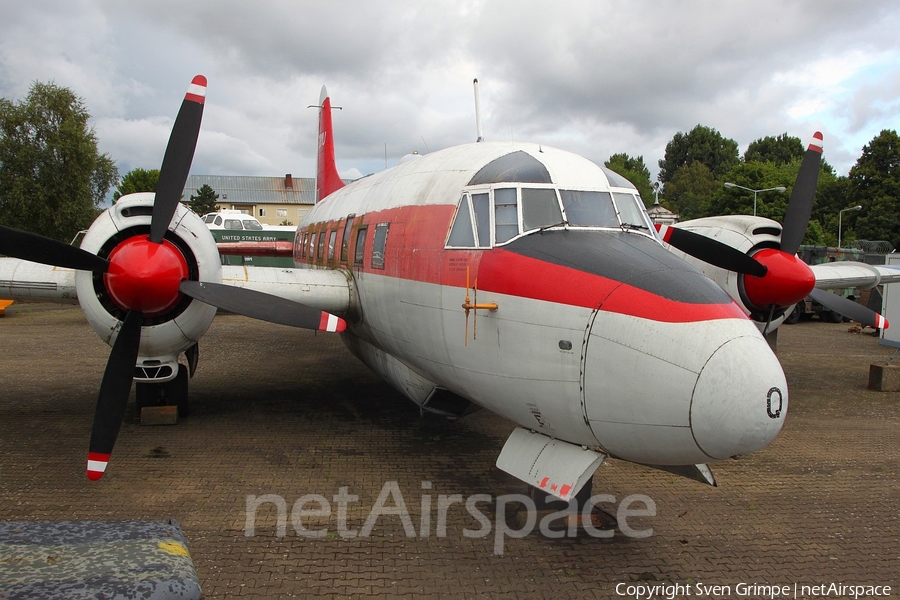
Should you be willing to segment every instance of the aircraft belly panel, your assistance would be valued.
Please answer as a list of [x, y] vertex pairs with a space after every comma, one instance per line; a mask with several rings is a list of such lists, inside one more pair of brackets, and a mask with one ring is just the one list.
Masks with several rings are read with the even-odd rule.
[[614, 457], [642, 464], [681, 465], [704, 463], [712, 459], [697, 447], [690, 427], [612, 423], [592, 421], [591, 425], [600, 439], [603, 449], [609, 452]]

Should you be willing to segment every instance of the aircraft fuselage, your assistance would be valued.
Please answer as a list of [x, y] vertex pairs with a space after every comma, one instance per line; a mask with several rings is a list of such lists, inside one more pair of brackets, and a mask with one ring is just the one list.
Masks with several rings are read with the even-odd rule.
[[[646, 464], [694, 464], [750, 452], [765, 446], [781, 429], [787, 405], [787, 388], [781, 367], [754, 324], [721, 288], [665, 249], [651, 228], [633, 185], [579, 156], [533, 144], [479, 143], [436, 152], [350, 184], [318, 203], [299, 226], [293, 254], [298, 267], [343, 270], [352, 278], [355, 296], [344, 338], [352, 352], [413, 401], [427, 409], [450, 414], [473, 402], [532, 430], [576, 444], [600, 447], [613, 456]], [[497, 308], [464, 308], [465, 304]]]

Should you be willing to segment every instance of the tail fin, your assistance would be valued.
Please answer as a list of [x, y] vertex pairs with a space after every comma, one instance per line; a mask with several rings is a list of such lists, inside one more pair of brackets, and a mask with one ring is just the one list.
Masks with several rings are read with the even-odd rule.
[[345, 186], [336, 169], [331, 110], [331, 102], [326, 88], [323, 84], [320, 96], [317, 165], [316, 190], [316, 202], [320, 201], [335, 191]]

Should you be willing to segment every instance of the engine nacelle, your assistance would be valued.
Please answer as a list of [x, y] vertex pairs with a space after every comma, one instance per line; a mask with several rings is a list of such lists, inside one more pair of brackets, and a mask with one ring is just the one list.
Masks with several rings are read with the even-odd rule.
[[[162, 383], [171, 380], [177, 375], [179, 355], [197, 342], [207, 330], [215, 315], [216, 308], [182, 295], [175, 305], [162, 314], [144, 318], [135, 381]], [[81, 243], [81, 248], [105, 258], [123, 241], [136, 236], [149, 235], [155, 193], [138, 193], [122, 197], [94, 221]], [[173, 244], [185, 259], [190, 279], [216, 283], [221, 283], [221, 263], [215, 242], [208, 228], [196, 214], [179, 203], [164, 239]], [[125, 312], [111, 297], [104, 282], [104, 275], [79, 270], [75, 277], [75, 286], [80, 304], [91, 326], [106, 343], [113, 345]]]
[[[697, 219], [677, 224], [676, 227], [706, 236], [717, 240], [751, 256], [765, 249], [780, 249], [782, 226], [774, 220], [762, 217], [745, 215], [732, 215]], [[694, 266], [722, 287], [762, 329], [765, 326], [769, 316], [763, 307], [754, 306], [747, 295], [744, 284], [744, 275], [720, 268], [688, 255], [674, 248], [669, 249]], [[784, 320], [786, 310], [782, 309], [775, 312], [769, 326], [770, 330], [778, 327]]]

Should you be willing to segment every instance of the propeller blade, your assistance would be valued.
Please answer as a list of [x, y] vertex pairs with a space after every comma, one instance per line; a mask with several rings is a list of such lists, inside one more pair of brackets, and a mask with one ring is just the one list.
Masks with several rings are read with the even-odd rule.
[[109, 265], [109, 261], [71, 245], [40, 235], [3, 226], [0, 226], [0, 254], [33, 262], [72, 269], [96, 272], [105, 272]]
[[156, 195], [151, 223], [150, 241], [161, 243], [181, 198], [191, 165], [200, 129], [206, 91], [207, 81], [203, 75], [197, 75], [192, 80], [174, 124], [162, 164], [156, 190]]
[[222, 284], [184, 280], [178, 288], [182, 293], [200, 301], [225, 310], [265, 321], [318, 331], [341, 332], [346, 329], [346, 321], [331, 314], [290, 300], [256, 291]]
[[889, 326], [888, 320], [881, 315], [855, 302], [843, 297], [827, 291], [819, 289], [813, 289], [809, 295], [815, 301], [839, 314], [858, 322], [863, 325], [869, 326], [874, 328], [887, 329]]
[[101, 384], [92, 429], [87, 466], [87, 477], [92, 480], [98, 480], [103, 476], [118, 434], [124, 415], [131, 387], [140, 344], [143, 314], [136, 311], [128, 311], [119, 331], [111, 352]]
[[801, 244], [806, 232], [814, 200], [817, 184], [823, 147], [823, 135], [816, 131], [802, 160], [801, 166], [790, 197], [784, 220], [781, 241], [781, 250], [790, 254], [795, 254]]
[[763, 277], [767, 272], [767, 268], [752, 257], [728, 245], [709, 237], [686, 230], [665, 225], [656, 225], [658, 230], [664, 242], [691, 256], [718, 267], [739, 273], [745, 273], [759, 277]]

